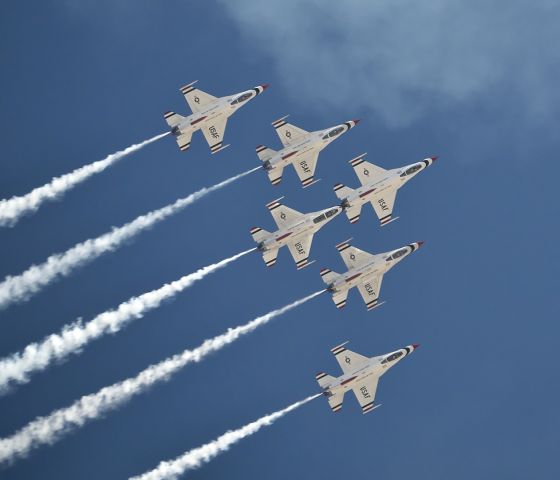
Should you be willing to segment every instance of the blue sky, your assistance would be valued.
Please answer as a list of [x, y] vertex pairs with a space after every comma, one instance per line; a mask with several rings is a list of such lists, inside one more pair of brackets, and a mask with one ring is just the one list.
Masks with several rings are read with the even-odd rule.
[[319, 297], [197, 365], [189, 367], [117, 411], [0, 472], [1, 478], [121, 478], [140, 473], [214, 437], [316, 392], [315, 372], [339, 373], [329, 348], [348, 339], [353, 350], [372, 356], [418, 341], [423, 347], [381, 380], [377, 398], [383, 407], [364, 417], [349, 395], [340, 414], [333, 416], [323, 399], [315, 400], [191, 474], [191, 478], [382, 477], [519, 479], [560, 475], [556, 454], [560, 428], [556, 346], [559, 330], [557, 237], [560, 209], [557, 197], [559, 104], [557, 81], [560, 65], [557, 27], [560, 9], [554, 2], [430, 2], [429, 7], [403, 0], [396, 2], [349, 2], [344, 9], [334, 2], [217, 2], [39, 2], [3, 4], [0, 19], [1, 88], [0, 124], [3, 135], [0, 183], [1, 198], [25, 193], [49, 179], [166, 130], [162, 111], [188, 112], [178, 87], [198, 78], [200, 89], [222, 96], [269, 81], [271, 89], [237, 113], [227, 127], [228, 150], [211, 157], [203, 138], [195, 135], [191, 151], [183, 155], [168, 137], [129, 157], [18, 224], [0, 231], [2, 277], [20, 272], [47, 257], [205, 186], [257, 165], [256, 144], [280, 147], [270, 122], [289, 113], [294, 124], [313, 131], [356, 117], [364, 121], [322, 153], [316, 176], [323, 181], [303, 191], [293, 171], [287, 171], [282, 184], [274, 189], [260, 171], [206, 198], [123, 247], [49, 287], [28, 302], [0, 312], [0, 356], [7, 355], [79, 318], [87, 320], [131, 297], [252, 246], [250, 226], [274, 227], [264, 203], [285, 194], [285, 204], [306, 212], [336, 204], [333, 183], [358, 184], [347, 160], [367, 150], [369, 161], [391, 168], [437, 154], [441, 160], [400, 191], [395, 211], [401, 218], [382, 230], [368, 208], [356, 226], [338, 217], [316, 236], [311, 254], [318, 263], [298, 273], [285, 250], [274, 268], [267, 271], [259, 255], [248, 256], [204, 280], [120, 333], [93, 343], [81, 355], [34, 377], [31, 383], [0, 399], [0, 437], [8, 436], [31, 421], [182, 350], [322, 287], [318, 268], [344, 269], [334, 245], [352, 235], [356, 246], [375, 253], [423, 239], [426, 246], [389, 273], [383, 282], [384, 307], [368, 313], [356, 292], [351, 292], [346, 310], [338, 312], [327, 295]]

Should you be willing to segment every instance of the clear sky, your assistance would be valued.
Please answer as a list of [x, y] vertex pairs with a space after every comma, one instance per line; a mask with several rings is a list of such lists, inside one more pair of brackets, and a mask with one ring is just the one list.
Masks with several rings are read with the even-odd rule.
[[299, 273], [285, 250], [273, 270], [255, 253], [212, 275], [121, 332], [92, 343], [80, 355], [35, 376], [30, 383], [0, 398], [0, 437], [9, 436], [30, 421], [228, 329], [322, 288], [319, 268], [345, 269], [333, 245], [351, 236], [355, 246], [377, 254], [416, 240], [426, 240], [424, 248], [397, 266], [383, 279], [382, 308], [367, 313], [357, 292], [351, 291], [346, 309], [337, 312], [328, 295], [318, 297], [128, 403], [124, 407], [1, 471], [0, 479], [124, 479], [317, 391], [315, 372], [340, 373], [329, 349], [347, 339], [352, 350], [372, 357], [414, 342], [423, 346], [382, 379], [376, 395], [383, 407], [363, 417], [355, 399], [347, 395], [342, 412], [333, 415], [324, 399], [317, 399], [238, 445], [189, 476], [202, 479], [381, 478], [519, 479], [560, 476], [557, 454], [560, 428], [557, 345], [560, 334], [558, 296], [560, 265], [558, 259], [560, 89], [560, 8], [556, 2], [409, 1], [347, 2], [285, 0], [281, 2], [91, 1], [4, 2], [0, 8], [0, 123], [3, 151], [0, 157], [0, 198], [23, 194], [52, 178], [164, 131], [163, 111], [189, 112], [178, 87], [198, 79], [200, 88], [219, 97], [268, 82], [271, 89], [238, 112], [227, 125], [228, 149], [212, 157], [200, 133], [194, 136], [191, 151], [182, 154], [170, 137], [149, 146], [0, 233], [2, 279], [164, 204], [259, 164], [253, 147], [262, 143], [276, 149], [280, 144], [269, 122], [289, 113], [292, 123], [311, 131], [357, 117], [364, 121], [321, 154], [316, 176], [323, 181], [303, 191], [293, 170], [287, 169], [281, 186], [274, 188], [260, 171], [204, 199], [119, 249], [47, 288], [30, 301], [0, 312], [0, 356], [5, 356], [79, 318], [87, 320], [127, 299], [254, 245], [248, 231], [254, 224], [270, 230], [274, 224], [264, 204], [284, 194], [286, 205], [305, 212], [336, 204], [332, 184], [358, 185], [348, 160], [367, 150], [369, 161], [389, 169], [439, 154], [439, 161], [400, 190], [394, 213], [402, 218], [383, 229], [367, 206], [356, 226], [340, 215], [315, 236], [311, 256], [317, 263]]

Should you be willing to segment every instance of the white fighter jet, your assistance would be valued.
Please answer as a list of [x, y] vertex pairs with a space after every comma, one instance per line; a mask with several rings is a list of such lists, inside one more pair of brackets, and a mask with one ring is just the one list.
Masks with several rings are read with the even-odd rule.
[[342, 376], [335, 378], [322, 372], [317, 374], [316, 378], [333, 412], [341, 411], [345, 391], [352, 390], [360, 405], [364, 414], [370, 412], [381, 405], [374, 406], [374, 402], [379, 378], [398, 362], [418, 348], [419, 344], [413, 344], [390, 353], [375, 357], [366, 357], [351, 351], [343, 346], [349, 342], [345, 342], [331, 350], [338, 362], [343, 372]]
[[338, 206], [311, 213], [302, 213], [287, 207], [280, 203], [281, 198], [266, 204], [279, 229], [274, 232], [269, 232], [258, 227], [254, 227], [250, 231], [253, 238], [258, 245], [258, 250], [262, 252], [265, 263], [268, 267], [275, 265], [279, 249], [286, 244], [296, 263], [296, 268], [300, 269], [314, 262], [308, 262], [309, 254], [313, 237], [316, 232], [334, 218], [343, 210]]
[[352, 189], [340, 183], [336, 184], [333, 188], [338, 198], [342, 200], [342, 205], [350, 222], [354, 223], [358, 222], [362, 206], [367, 202], [371, 203], [380, 221], [382, 226], [386, 225], [400, 217], [392, 218], [392, 213], [398, 189], [421, 171], [431, 165], [439, 157], [429, 157], [419, 162], [394, 169], [386, 170], [363, 160], [365, 153], [349, 161], [353, 167], [362, 186], [356, 189]]
[[423, 245], [423, 241], [415, 242], [398, 249], [378, 254], [371, 254], [351, 246], [348, 242], [352, 239], [348, 239], [336, 246], [348, 270], [344, 274], [339, 274], [328, 269], [322, 269], [320, 273], [323, 280], [328, 286], [327, 290], [332, 293], [333, 302], [339, 310], [345, 306], [348, 293], [351, 288], [357, 287], [366, 305], [368, 311], [383, 304], [384, 302], [378, 304], [378, 299], [384, 274], [398, 263]]
[[284, 167], [292, 163], [300, 179], [303, 187], [307, 187], [314, 183], [314, 173], [319, 154], [327, 145], [358, 124], [359, 120], [351, 120], [339, 125], [323, 130], [308, 132], [284, 121], [288, 117], [284, 117], [272, 123], [284, 147], [281, 151], [275, 151], [260, 144], [256, 149], [257, 154], [261, 160], [272, 184], [276, 185], [281, 182]]
[[193, 113], [186, 117], [171, 111], [165, 112], [164, 117], [167, 123], [171, 128], [171, 132], [175, 137], [181, 151], [185, 151], [190, 147], [192, 134], [198, 130], [202, 131], [213, 155], [230, 145], [223, 145], [223, 138], [228, 118], [239, 108], [268, 88], [267, 84], [257, 86], [247, 91], [223, 97], [215, 97], [194, 87], [196, 81], [180, 88]]

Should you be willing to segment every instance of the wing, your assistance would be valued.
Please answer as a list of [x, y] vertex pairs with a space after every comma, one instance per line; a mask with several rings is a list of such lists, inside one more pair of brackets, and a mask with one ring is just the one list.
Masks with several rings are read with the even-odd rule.
[[387, 172], [386, 170], [371, 163], [364, 161], [362, 156], [352, 160], [350, 162], [358, 178], [362, 185], [367, 184], [373, 183]]
[[342, 370], [345, 374], [356, 369], [356, 367], [370, 359], [364, 356], [349, 350], [344, 347], [344, 344], [338, 346], [331, 349], [331, 351], [335, 356]]
[[313, 237], [313, 234], [304, 237], [295, 242], [288, 244], [289, 250], [296, 263], [297, 269], [300, 269], [304, 267], [308, 264], [308, 259]]
[[275, 129], [278, 135], [280, 140], [284, 146], [290, 145], [290, 144], [308, 134], [309, 132], [295, 126], [286, 122], [284, 119], [288, 117], [284, 117], [273, 122], [272, 121], [272, 125]]
[[211, 122], [205, 122], [201, 129], [208, 144], [212, 153], [216, 153], [226, 147], [223, 146], [223, 138], [225, 131], [227, 123], [227, 117], [221, 117]]
[[268, 204], [267, 206], [277, 225], [280, 229], [288, 226], [294, 223], [304, 215], [302, 213], [285, 206], [277, 200]]
[[311, 153], [303, 158], [301, 158], [293, 163], [294, 167], [303, 187], [309, 186], [314, 180], [314, 173], [319, 153]]
[[373, 258], [375, 255], [365, 252], [355, 247], [350, 246], [348, 242], [342, 242], [336, 246], [344, 262], [348, 269], [350, 269], [356, 266], [360, 265]]
[[371, 203], [379, 219], [382, 226], [390, 222], [392, 217], [392, 213], [395, 201], [397, 190], [395, 189], [389, 189], [374, 197]]
[[358, 285], [358, 289], [363, 299], [366, 304], [368, 311], [376, 307], [377, 306], [383, 275], [375, 275], [368, 278], [366, 278], [362, 284]]
[[374, 401], [379, 378], [378, 378], [372, 376], [365, 379], [362, 383], [355, 386], [352, 389], [361, 407], [364, 414], [369, 412], [374, 409]]
[[189, 106], [194, 113], [198, 112], [202, 110], [209, 104], [218, 99], [211, 95], [193, 87], [196, 81], [184, 86], [179, 89], [183, 94]]

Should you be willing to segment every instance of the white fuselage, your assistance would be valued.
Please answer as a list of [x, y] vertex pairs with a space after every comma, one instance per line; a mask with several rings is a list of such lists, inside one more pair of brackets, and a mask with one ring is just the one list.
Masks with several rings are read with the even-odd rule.
[[[317, 154], [325, 148], [328, 144], [353, 127], [349, 122], [323, 130], [312, 132], [296, 140], [291, 144], [285, 147], [281, 150], [275, 153], [273, 157], [268, 161], [269, 165], [268, 169], [281, 168], [293, 163], [299, 163], [305, 172], [307, 167], [306, 163], [306, 159], [310, 155]], [[329, 132], [339, 128], [340, 132], [333, 136], [329, 136]]]
[[346, 197], [344, 202], [346, 207], [351, 207], [360, 206], [366, 203], [371, 202], [379, 201], [382, 209], [384, 207], [382, 198], [385, 191], [393, 191], [397, 190], [421, 171], [429, 166], [434, 161], [429, 158], [422, 161], [418, 162], [396, 169], [388, 170], [381, 176], [376, 177], [371, 183], [367, 183], [356, 189], [352, 193]]
[[414, 350], [413, 346], [406, 347], [382, 356], [372, 357], [357, 366], [356, 369], [337, 377], [333, 382], [325, 388], [325, 392], [335, 394], [340, 393], [344, 393], [358, 385], [363, 385], [371, 377], [376, 379], [380, 377], [384, 374], [393, 366]]
[[[329, 290], [334, 293], [345, 291], [362, 284], [368, 289], [368, 278], [376, 277], [385, 273], [416, 249], [415, 244], [411, 244], [392, 251], [377, 255], [360, 265], [350, 269], [346, 272], [338, 276], [331, 285]], [[395, 259], [391, 258], [398, 252], [402, 253]]]
[[[342, 207], [336, 206], [316, 212], [312, 212], [304, 215], [297, 221], [272, 233], [262, 242], [261, 249], [262, 251], [278, 249], [287, 244], [295, 243], [297, 249], [297, 241], [309, 235], [316, 233], [321, 227], [325, 225], [342, 212]], [[336, 209], [328, 218], [319, 219], [324, 215]]]
[[[203, 109], [188, 116], [178, 124], [178, 129], [183, 133], [194, 132], [202, 128], [203, 125], [214, 122], [222, 118], [227, 119], [238, 109], [249, 101], [258, 95], [256, 88], [247, 91], [224, 97], [219, 98], [212, 102], [206, 105]], [[244, 95], [249, 95], [246, 100], [232, 105], [232, 102]]]

